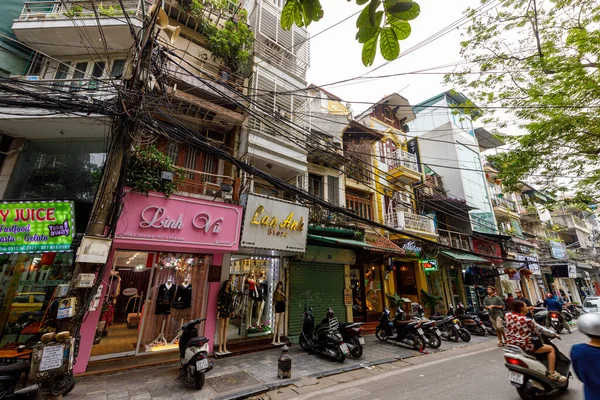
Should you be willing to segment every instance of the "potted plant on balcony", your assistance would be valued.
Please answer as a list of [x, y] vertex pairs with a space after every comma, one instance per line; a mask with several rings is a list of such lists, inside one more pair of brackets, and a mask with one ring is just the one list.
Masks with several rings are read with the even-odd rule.
[[[147, 194], [151, 191], [163, 193], [168, 196], [174, 193], [185, 180], [185, 174], [183, 170], [174, 166], [170, 158], [153, 145], [145, 148], [140, 147], [136, 148], [130, 158], [127, 170], [126, 185], [132, 189], [132, 191]], [[164, 179], [163, 172], [172, 172], [172, 180]]]
[[212, 54], [214, 59], [222, 62], [221, 73], [221, 78], [225, 81], [229, 81], [229, 74], [233, 72], [242, 76], [248, 75], [251, 71], [251, 51], [254, 41], [254, 35], [247, 25], [247, 10], [239, 10], [239, 21], [235, 22], [232, 18], [225, 23], [223, 28], [215, 30], [208, 38], [208, 49]]

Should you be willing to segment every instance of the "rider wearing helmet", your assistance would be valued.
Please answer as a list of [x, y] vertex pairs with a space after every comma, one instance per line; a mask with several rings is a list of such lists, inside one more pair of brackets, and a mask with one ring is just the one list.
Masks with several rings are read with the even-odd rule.
[[577, 376], [584, 384], [585, 400], [595, 400], [600, 399], [600, 313], [591, 313], [580, 316], [578, 320], [578, 326], [580, 331], [590, 337], [590, 342], [586, 344], [577, 344], [572, 347], [571, 356], [573, 368]]
[[572, 333], [568, 324], [562, 314], [563, 303], [555, 299], [551, 293], [547, 293], [547, 298], [544, 302], [544, 306], [546, 307], [548, 311], [546, 324], [547, 328], [551, 326], [551, 311], [555, 312], [559, 321], [566, 329], [570, 334]]

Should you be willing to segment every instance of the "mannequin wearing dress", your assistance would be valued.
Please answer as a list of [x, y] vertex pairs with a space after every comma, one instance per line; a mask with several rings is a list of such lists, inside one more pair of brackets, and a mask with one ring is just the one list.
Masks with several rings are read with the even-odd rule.
[[247, 278], [246, 283], [248, 287], [248, 301], [246, 311], [246, 329], [250, 328], [252, 320], [252, 316], [254, 303], [257, 300], [258, 296], [257, 283], [256, 283], [254, 274], [252, 274]]
[[264, 309], [265, 302], [268, 301], [268, 285], [265, 276], [264, 272], [259, 279], [258, 284], [258, 288], [257, 286], [258, 291], [256, 323], [257, 325], [260, 323]]
[[230, 317], [233, 311], [233, 294], [231, 290], [231, 283], [228, 279], [223, 285], [219, 293], [218, 300], [218, 315], [220, 323], [219, 332], [219, 353], [229, 353], [226, 347], [227, 335], [227, 329]]
[[282, 325], [284, 320], [284, 316], [286, 309], [286, 297], [285, 293], [283, 289], [283, 284], [280, 280], [277, 285], [276, 289], [273, 295], [273, 301], [275, 312], [275, 317], [273, 335], [273, 339], [272, 344], [277, 345], [281, 344], [280, 339], [282, 329]]

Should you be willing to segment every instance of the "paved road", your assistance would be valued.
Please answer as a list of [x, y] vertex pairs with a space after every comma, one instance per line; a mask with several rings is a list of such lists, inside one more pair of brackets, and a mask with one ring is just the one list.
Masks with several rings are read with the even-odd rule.
[[[519, 398], [514, 387], [509, 384], [503, 358], [503, 352], [492, 342], [411, 359], [386, 365], [388, 367], [371, 370], [357, 371], [330, 377], [312, 386], [291, 387], [283, 391], [267, 393], [263, 398], [276, 399], [312, 399], [345, 400], [358, 399], [362, 400], [395, 399], [403, 398], [412, 400], [431, 399], [441, 400], [472, 399], [499, 400], [518, 400]], [[571, 382], [569, 392], [551, 397], [558, 400], [583, 400], [582, 384], [575, 377]], [[572, 335], [565, 334], [562, 341], [556, 344], [569, 355], [572, 344], [583, 342], [587, 337], [575, 330]]]

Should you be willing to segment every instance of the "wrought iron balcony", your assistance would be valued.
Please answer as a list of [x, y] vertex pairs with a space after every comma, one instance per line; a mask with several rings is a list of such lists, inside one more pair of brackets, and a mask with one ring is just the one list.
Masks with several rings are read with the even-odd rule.
[[418, 163], [416, 155], [412, 154], [400, 149], [398, 149], [392, 153], [391, 157], [386, 160], [389, 168], [389, 174], [392, 180], [397, 180], [406, 183], [412, 183], [420, 181], [422, 177], [421, 173], [419, 172]]
[[473, 251], [472, 243], [470, 235], [458, 232], [440, 229], [438, 229], [439, 238], [438, 239], [439, 243], [458, 249], [469, 251]]

